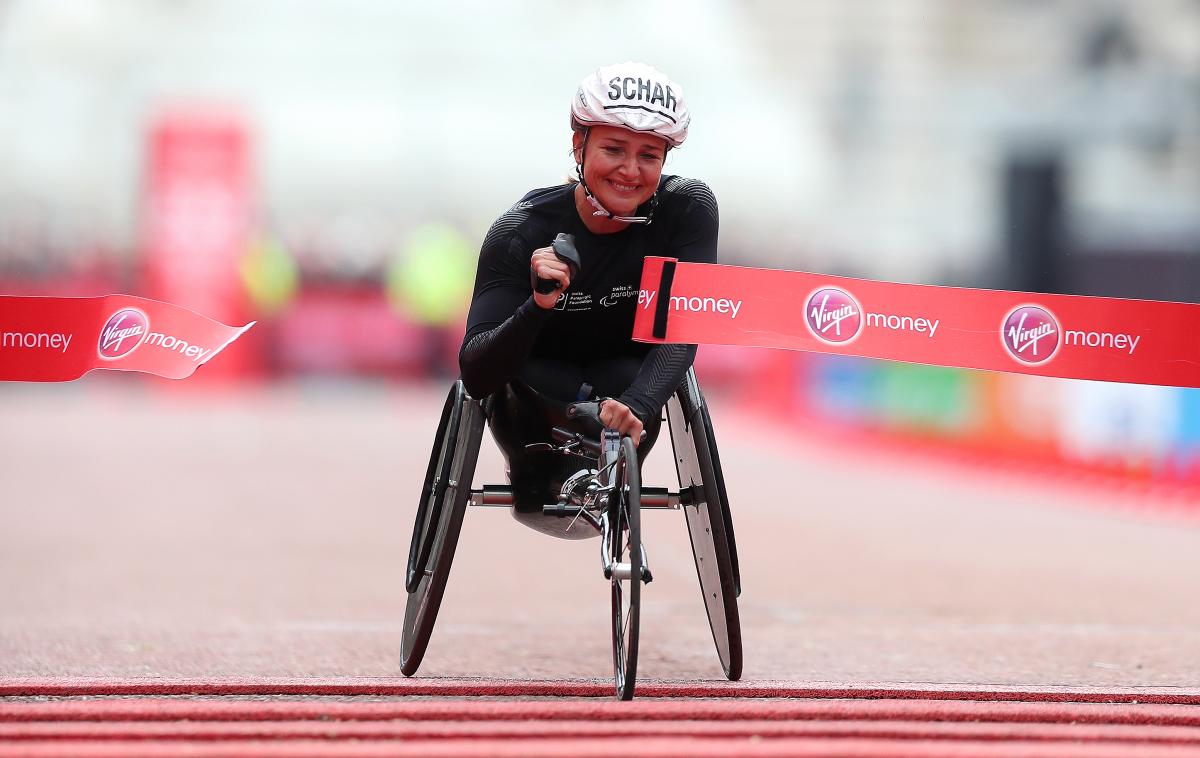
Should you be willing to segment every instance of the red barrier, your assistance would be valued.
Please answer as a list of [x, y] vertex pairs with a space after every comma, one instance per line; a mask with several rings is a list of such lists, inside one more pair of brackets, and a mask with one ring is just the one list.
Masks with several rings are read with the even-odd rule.
[[73, 380], [94, 369], [140, 371], [178, 380], [187, 377], [254, 325], [230, 327], [178, 306], [134, 296], [113, 295], [91, 298], [27, 297], [0, 296], [0, 380], [48, 382]]
[[649, 256], [644, 267], [633, 339], [648, 342], [727, 344], [823, 352], [924, 364], [1082, 379], [1200, 388], [1200, 305], [1167, 302], [1041, 294], [890, 283], [804, 273], [710, 264], [687, 263]]
[[[229, 323], [247, 320], [253, 312], [238, 267], [248, 249], [255, 202], [253, 139], [245, 117], [235, 109], [212, 105], [173, 107], [154, 115], [147, 127], [140, 213], [140, 255], [143, 268], [139, 290], [160, 301], [175, 303]], [[205, 373], [204, 379], [238, 379], [260, 374], [262, 347], [239, 351]]]

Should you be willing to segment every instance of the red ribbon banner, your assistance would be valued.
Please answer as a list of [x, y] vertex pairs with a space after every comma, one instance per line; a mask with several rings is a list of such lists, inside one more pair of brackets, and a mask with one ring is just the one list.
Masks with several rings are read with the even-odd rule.
[[75, 380], [92, 369], [139, 371], [175, 379], [186, 378], [255, 324], [232, 328], [177, 305], [122, 294], [90, 298], [0, 296], [0, 381], [54, 382]]
[[1093, 380], [1200, 388], [1200, 305], [1180, 303], [900, 284], [798, 272], [684, 262], [649, 256], [644, 265], [633, 339], [643, 342], [728, 344], [821, 352], [924, 364]]

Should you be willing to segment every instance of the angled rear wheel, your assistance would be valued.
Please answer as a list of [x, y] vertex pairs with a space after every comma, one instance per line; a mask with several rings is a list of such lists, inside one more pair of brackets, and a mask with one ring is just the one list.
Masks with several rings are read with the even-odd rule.
[[483, 409], [465, 393], [459, 380], [451, 390], [444, 407], [418, 506], [410, 548], [406, 585], [408, 593], [402, 636], [400, 663], [402, 673], [409, 677], [417, 671], [428, 645], [448, 579], [473, 479], [483, 428]]
[[724, 674], [731, 680], [739, 680], [742, 670], [742, 644], [737, 597], [741, 592], [727, 503], [713, 436], [703, 398], [695, 381], [694, 373], [689, 370], [685, 383], [667, 405], [667, 414], [679, 479], [682, 505], [688, 528], [701, 591], [713, 639]]

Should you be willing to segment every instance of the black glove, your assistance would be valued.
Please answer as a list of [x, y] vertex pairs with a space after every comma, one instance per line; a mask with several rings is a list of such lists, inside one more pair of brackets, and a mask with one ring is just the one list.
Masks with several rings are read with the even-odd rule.
[[[559, 233], [551, 244], [556, 256], [568, 265], [570, 278], [574, 280], [581, 269], [581, 259], [575, 245], [573, 234]], [[560, 286], [558, 280], [536, 277], [531, 266], [531, 285], [536, 293], [543, 294], [548, 294], [553, 292]]]

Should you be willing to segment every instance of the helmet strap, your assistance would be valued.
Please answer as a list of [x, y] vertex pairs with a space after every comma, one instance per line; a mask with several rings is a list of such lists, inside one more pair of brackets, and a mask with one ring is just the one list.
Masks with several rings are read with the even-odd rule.
[[591, 191], [584, 177], [584, 162], [586, 158], [586, 149], [590, 133], [590, 127], [584, 129], [584, 137], [580, 149], [580, 159], [576, 167], [576, 171], [580, 184], [584, 190], [586, 199], [595, 209], [592, 215], [608, 218], [614, 221], [624, 223], [650, 225], [658, 201], [658, 193], [657, 188], [649, 201], [645, 205], [647, 209], [645, 216], [618, 216], [614, 215], [604, 207]]

